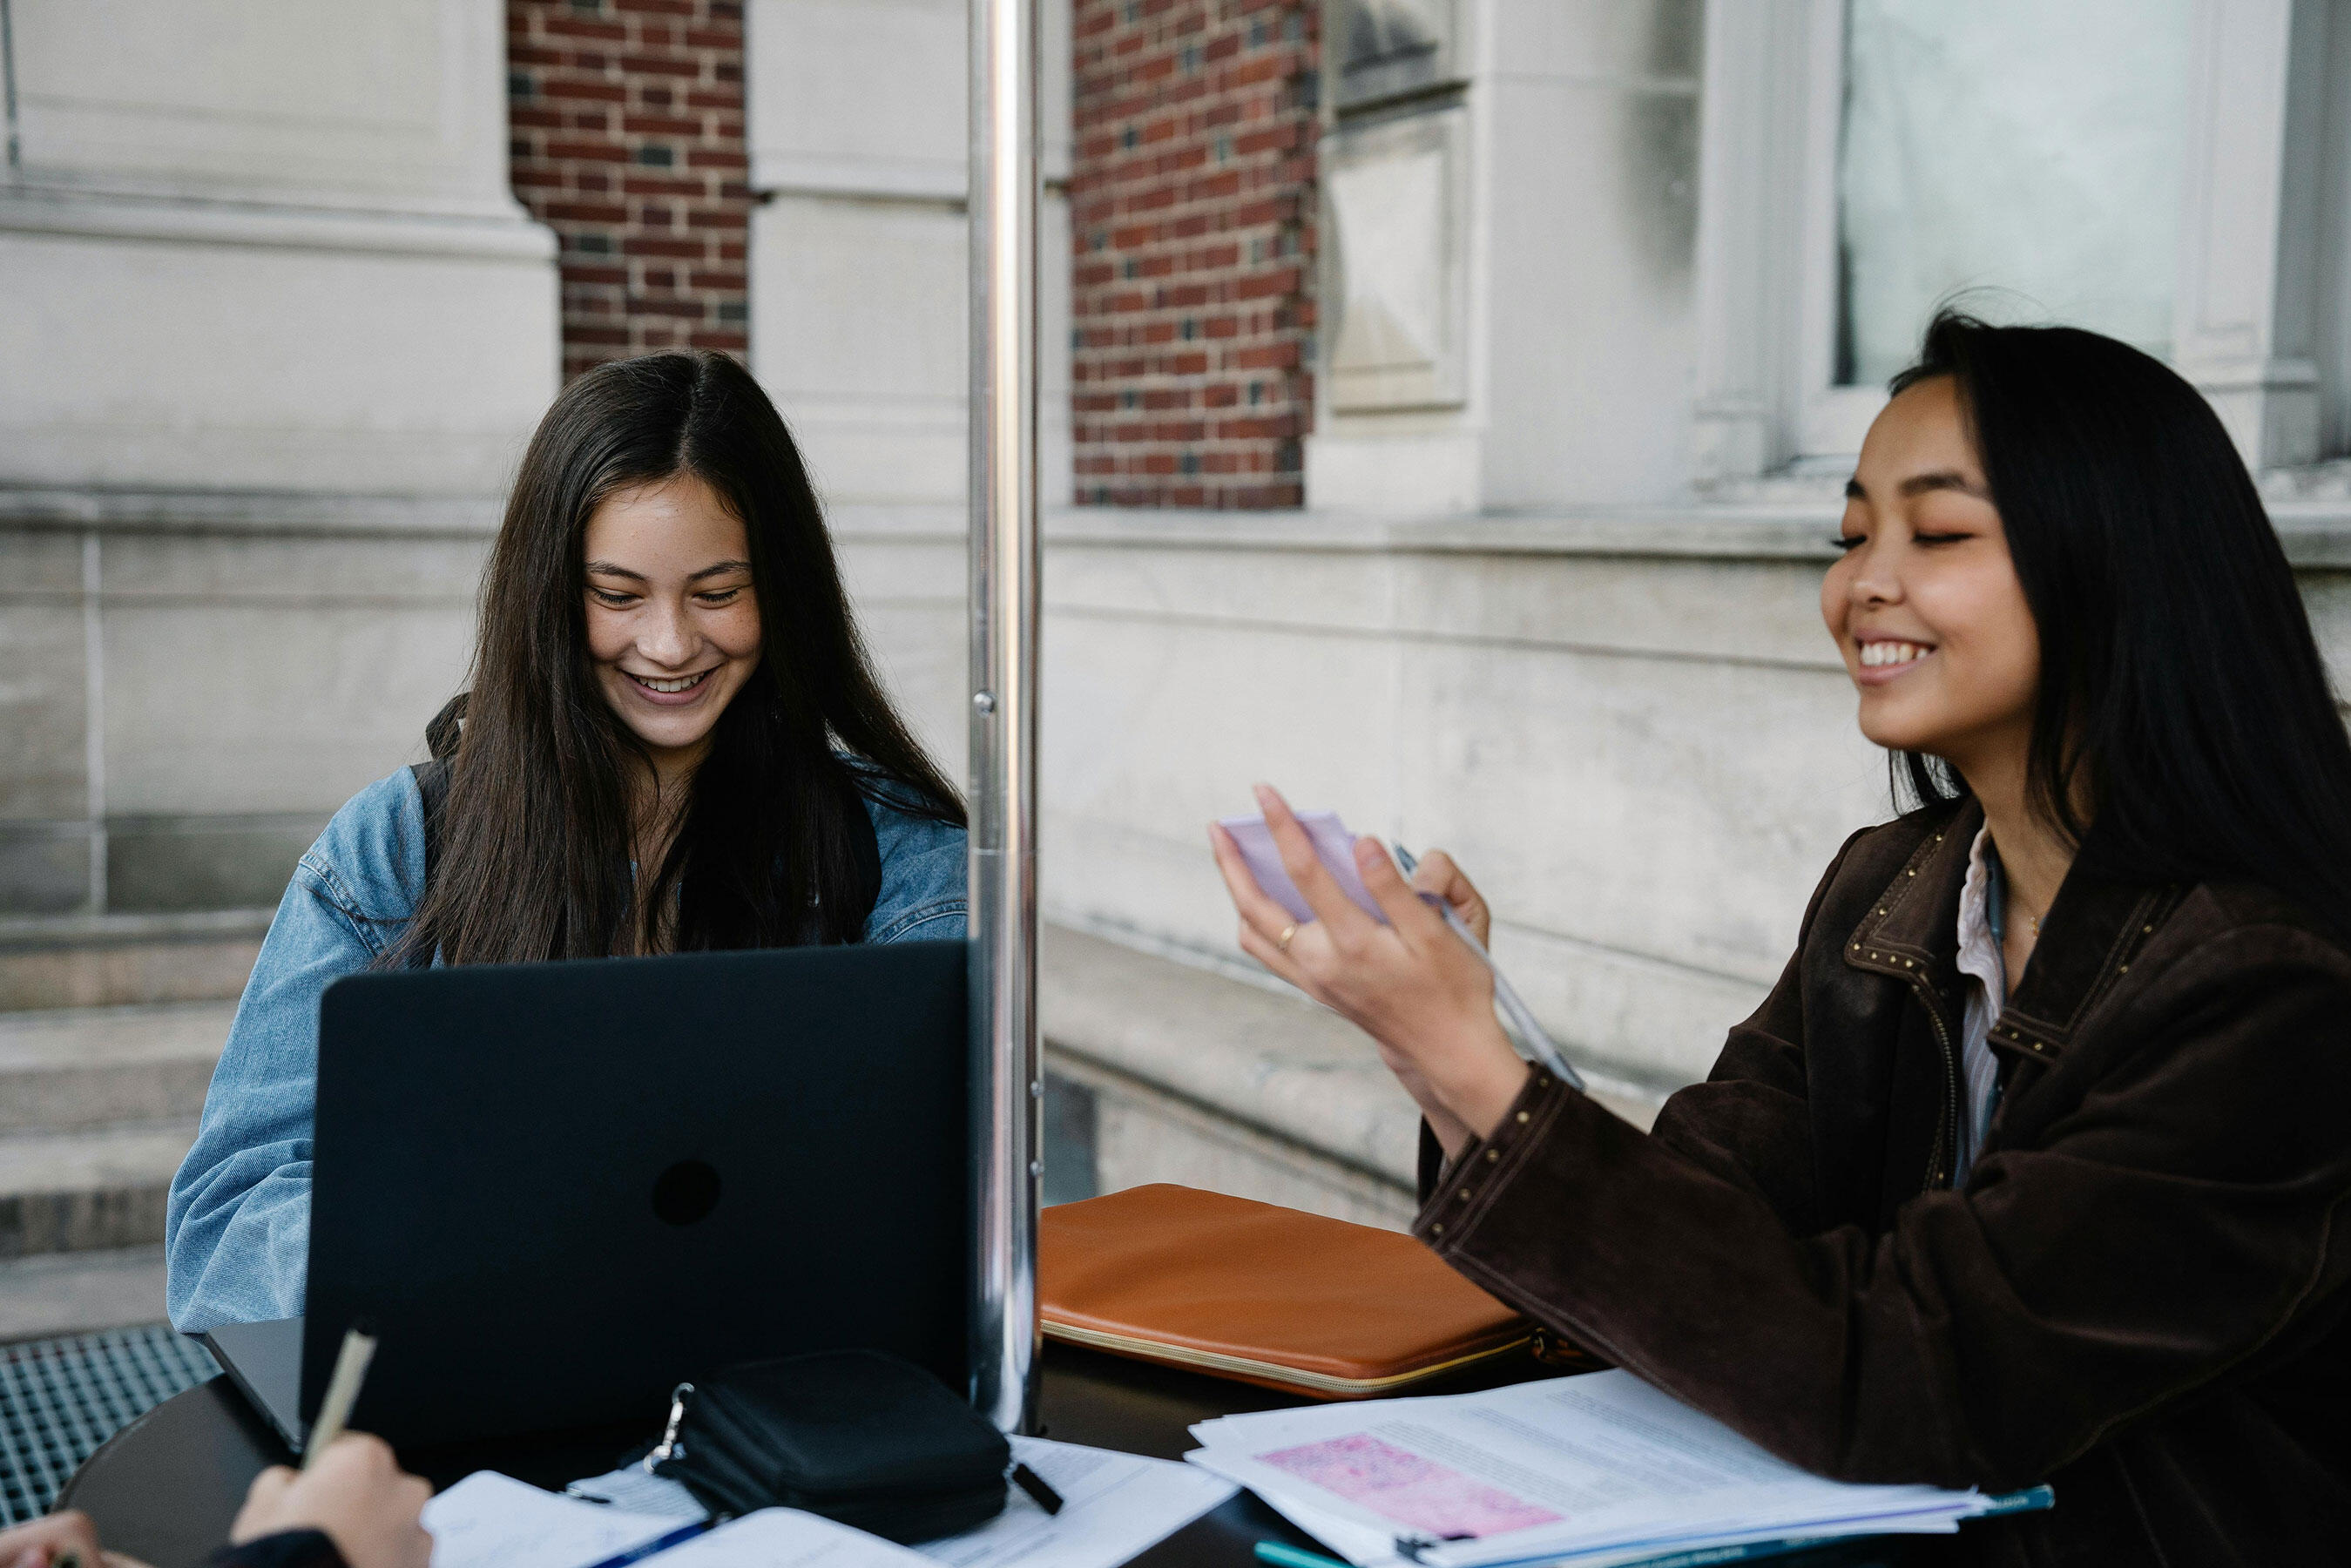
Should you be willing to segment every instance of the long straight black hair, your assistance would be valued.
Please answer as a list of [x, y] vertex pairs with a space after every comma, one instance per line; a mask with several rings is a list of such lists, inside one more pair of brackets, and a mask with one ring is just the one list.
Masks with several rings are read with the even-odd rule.
[[[2097, 875], [2161, 881], [2249, 880], [2294, 899], [2340, 941], [2351, 941], [2351, 744], [2292, 572], [2249, 473], [2214, 411], [2187, 382], [2156, 359], [2118, 341], [2076, 328], [1995, 326], [1948, 310], [1930, 324], [1918, 361], [1893, 379], [1893, 392], [1946, 374], [1955, 382], [2041, 643], [2041, 667], [2027, 776], [2031, 807], [2078, 850], [2077, 862]], [[1896, 782], [1922, 802], [1963, 797], [1966, 784], [1938, 759], [1906, 752], [1896, 757]]]
[[[534, 961], [650, 949], [674, 900], [668, 943], [682, 950], [854, 942], [871, 909], [870, 861], [856, 851], [870, 793], [916, 815], [963, 824], [962, 802], [892, 706], [861, 643], [814, 491], [783, 420], [748, 371], [723, 354], [664, 353], [602, 365], [575, 381], [553, 402], [528, 448], [485, 574], [472, 682], [455, 737], [432, 879], [390, 964], [437, 954], [449, 964]], [[663, 865], [632, 875], [633, 779], [651, 767], [643, 747], [608, 706], [588, 651], [584, 540], [590, 517], [614, 493], [684, 475], [704, 479], [744, 525], [763, 644], [758, 664], [718, 720]], [[436, 754], [451, 749], [447, 712], [433, 742]]]

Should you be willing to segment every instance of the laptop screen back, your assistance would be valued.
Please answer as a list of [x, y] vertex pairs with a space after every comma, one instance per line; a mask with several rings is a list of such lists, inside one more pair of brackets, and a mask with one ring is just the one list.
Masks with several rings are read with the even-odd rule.
[[893, 1351], [967, 1386], [969, 1193], [966, 945], [922, 943], [369, 974], [337, 981], [323, 1001], [301, 1416], [314, 1417], [345, 1328], [369, 1324], [381, 1343], [351, 1424], [401, 1444], [434, 1443], [641, 1418], [657, 1427], [673, 1386], [742, 1360], [852, 1345]]

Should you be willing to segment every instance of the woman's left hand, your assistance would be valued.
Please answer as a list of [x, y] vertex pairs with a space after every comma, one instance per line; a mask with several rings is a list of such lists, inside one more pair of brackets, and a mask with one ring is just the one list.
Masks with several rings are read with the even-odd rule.
[[1523, 1086], [1526, 1071], [1494, 1017], [1491, 972], [1407, 884], [1383, 845], [1366, 836], [1354, 842], [1356, 870], [1390, 924], [1375, 922], [1341, 891], [1318, 859], [1308, 835], [1276, 790], [1261, 785], [1255, 791], [1285, 869], [1315, 915], [1302, 925], [1259, 888], [1236, 844], [1221, 828], [1211, 828], [1212, 844], [1228, 892], [1241, 917], [1239, 945], [1269, 969], [1363, 1028], [1379, 1044], [1384, 1060], [1422, 1107], [1448, 1156], [1497, 1125]]

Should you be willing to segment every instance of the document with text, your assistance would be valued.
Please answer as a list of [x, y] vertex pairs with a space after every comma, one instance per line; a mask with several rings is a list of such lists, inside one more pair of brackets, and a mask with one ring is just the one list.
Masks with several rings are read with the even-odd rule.
[[432, 1498], [423, 1510], [423, 1525], [433, 1535], [432, 1568], [581, 1568], [643, 1549], [696, 1523], [569, 1499], [495, 1472], [480, 1470]]
[[1432, 1568], [1477, 1568], [1533, 1561], [1603, 1566], [1698, 1548], [1785, 1539], [1956, 1531], [1960, 1521], [1999, 1506], [1982, 1494], [1917, 1485], [1853, 1485], [1810, 1475], [1622, 1370], [1534, 1382], [1474, 1394], [1331, 1405], [1226, 1417], [1196, 1425], [1194, 1463], [1243, 1485], [1361, 1568], [1411, 1560]]
[[1232, 1496], [1238, 1489], [1231, 1481], [1183, 1464], [1099, 1448], [1016, 1436], [1012, 1440], [1015, 1457], [1040, 1475], [1064, 1501], [1060, 1512], [1050, 1515], [1021, 1490], [1012, 1490], [1005, 1511], [989, 1523], [960, 1535], [918, 1545], [916, 1552], [942, 1568], [1114, 1568]]

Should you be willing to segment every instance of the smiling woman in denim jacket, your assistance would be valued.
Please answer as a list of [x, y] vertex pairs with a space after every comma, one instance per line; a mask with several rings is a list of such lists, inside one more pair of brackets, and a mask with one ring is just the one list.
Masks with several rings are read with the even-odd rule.
[[[182, 1330], [297, 1315], [304, 1307], [319, 997], [337, 977], [375, 967], [520, 962], [680, 951], [965, 937], [964, 810], [884, 695], [858, 636], [816, 497], [785, 424], [749, 373], [719, 354], [664, 354], [605, 365], [575, 382], [552, 405], [528, 448], [486, 570], [471, 692], [434, 721], [434, 762], [378, 780], [346, 804], [298, 864], [240, 1003], [193, 1146], [172, 1184], [167, 1218], [170, 1316]], [[426, 787], [435, 810], [428, 881]]]

